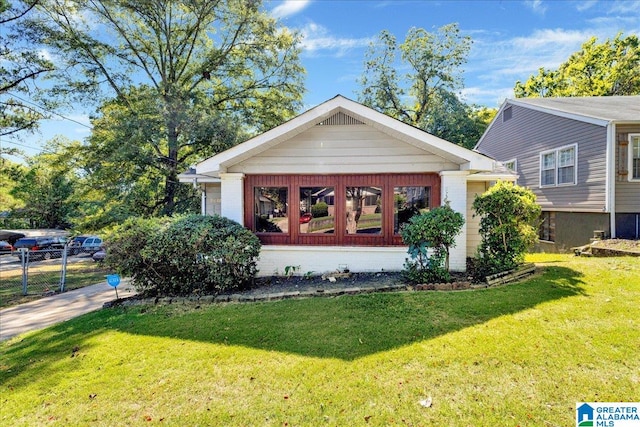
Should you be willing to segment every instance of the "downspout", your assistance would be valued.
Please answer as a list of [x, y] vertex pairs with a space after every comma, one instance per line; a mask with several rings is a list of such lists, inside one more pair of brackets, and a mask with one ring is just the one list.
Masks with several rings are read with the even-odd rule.
[[616, 160], [615, 156], [616, 140], [616, 127], [615, 123], [611, 122], [607, 125], [606, 163], [605, 208], [605, 212], [609, 212], [610, 218], [610, 238], [616, 238], [616, 221], [615, 217], [616, 213], [615, 204], [615, 183], [616, 171], [615, 164]]

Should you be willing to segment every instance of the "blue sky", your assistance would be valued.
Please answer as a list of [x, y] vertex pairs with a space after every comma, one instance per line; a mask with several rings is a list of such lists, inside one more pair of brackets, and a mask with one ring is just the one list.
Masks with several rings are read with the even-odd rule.
[[[463, 75], [465, 87], [461, 94], [465, 102], [497, 108], [505, 98], [513, 96], [512, 90], [517, 80], [524, 81], [541, 67], [556, 68], [593, 35], [601, 42], [621, 32], [626, 36], [640, 33], [640, 0], [533, 0], [529, 1], [499, 0], [490, 1], [380, 0], [288, 0], [284, 1], [267, 1], [265, 7], [288, 27], [299, 31], [304, 35], [302, 61], [307, 71], [306, 82], [305, 108], [310, 108], [339, 94], [356, 100], [359, 88], [357, 80], [362, 74], [365, 52], [382, 30], [388, 30], [401, 42], [411, 27], [420, 27], [432, 32], [449, 23], [458, 23], [461, 33], [472, 37], [473, 43]], [[90, 134], [88, 112], [76, 111], [64, 115], [74, 121], [59, 119], [43, 123], [41, 133], [22, 139], [18, 148], [36, 147], [57, 134], [81, 140]], [[11, 146], [11, 140], [5, 140], [3, 145]]]

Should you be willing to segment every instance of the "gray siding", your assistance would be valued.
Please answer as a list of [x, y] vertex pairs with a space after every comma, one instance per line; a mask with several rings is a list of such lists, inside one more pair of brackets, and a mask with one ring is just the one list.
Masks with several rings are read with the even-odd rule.
[[[628, 174], [628, 148], [627, 143], [629, 134], [640, 134], [640, 124], [634, 125], [618, 125], [616, 129], [617, 139], [619, 145], [616, 151], [616, 165], [618, 172], [625, 171], [624, 175], [619, 174], [615, 184], [616, 202], [616, 213], [640, 213], [640, 181], [628, 181]], [[623, 144], [621, 148], [620, 145], [621, 140]]]
[[[518, 184], [529, 188], [536, 194], [539, 204], [545, 209], [591, 212], [601, 211], [605, 207], [606, 169], [606, 128], [513, 105], [511, 119], [503, 121], [502, 116], [497, 117], [491, 128], [476, 148], [480, 153], [488, 155], [500, 161], [517, 159]], [[540, 152], [565, 146], [577, 143], [578, 169], [577, 185], [540, 188]]]

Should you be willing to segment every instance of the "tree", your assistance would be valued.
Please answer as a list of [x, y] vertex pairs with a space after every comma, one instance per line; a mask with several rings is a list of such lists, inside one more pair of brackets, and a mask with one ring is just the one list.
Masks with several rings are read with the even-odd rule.
[[72, 163], [67, 156], [71, 151], [71, 147], [77, 147], [80, 143], [69, 141], [65, 139], [56, 139], [47, 144], [43, 152], [28, 160], [28, 168], [16, 180], [15, 185], [10, 192], [13, 197], [22, 201], [21, 216], [27, 218], [33, 227], [56, 228], [70, 228], [73, 217], [77, 215], [77, 204], [73, 197], [75, 189], [77, 178], [70, 167]]
[[5, 0], [0, 0], [0, 64], [0, 137], [15, 134], [24, 130], [32, 130], [36, 128], [39, 120], [45, 117], [42, 113], [34, 108], [27, 102], [15, 93], [27, 95], [32, 94], [34, 89], [30, 83], [36, 78], [54, 69], [52, 63], [43, 57], [39, 51], [33, 49], [29, 39], [25, 39], [20, 27], [26, 16], [38, 4], [38, 0], [14, 2], [10, 3]]
[[121, 146], [133, 151], [145, 144], [152, 147], [152, 155], [147, 157], [144, 164], [152, 164], [162, 181], [161, 213], [170, 215], [175, 211], [180, 185], [176, 176], [189, 166], [189, 161], [203, 153], [210, 154], [213, 136], [199, 125], [212, 116], [217, 122], [234, 123], [235, 128], [247, 127], [256, 132], [272, 127], [291, 117], [300, 105], [303, 70], [299, 63], [298, 36], [285, 29], [260, 9], [260, 1], [158, 0], [131, 1], [127, 0], [43, 0], [37, 17], [31, 17], [28, 28], [31, 34], [39, 36], [58, 56], [61, 64], [56, 73], [55, 94], [102, 100], [107, 93], [110, 99], [101, 110], [116, 107], [121, 110], [106, 119], [127, 116], [124, 123], [117, 122]]
[[[362, 88], [358, 98], [362, 103], [388, 115], [440, 137], [470, 147], [478, 140], [471, 135], [481, 135], [486, 127], [474, 120], [473, 114], [475, 107], [467, 105], [460, 101], [455, 92], [462, 88], [461, 67], [465, 62], [472, 42], [468, 36], [461, 36], [457, 24], [449, 24], [438, 29], [437, 33], [430, 33], [421, 28], [413, 28], [409, 30], [404, 42], [398, 45], [395, 36], [385, 30], [380, 33], [378, 42], [371, 44], [365, 60], [365, 71], [359, 82]], [[410, 71], [399, 76], [397, 70], [406, 68]], [[400, 54], [400, 65], [397, 59], [398, 50]]]
[[480, 229], [481, 241], [478, 251], [477, 263], [482, 276], [511, 269], [523, 262], [525, 253], [537, 240], [537, 231], [541, 210], [540, 206], [536, 204], [536, 195], [530, 190], [516, 185], [510, 182], [499, 181], [483, 194], [476, 196], [472, 206], [476, 215], [480, 216]]
[[530, 77], [524, 84], [517, 80], [514, 90], [516, 97], [561, 97], [635, 95], [640, 94], [640, 42], [637, 35], [631, 35], [625, 38], [620, 33], [612, 40], [608, 39], [601, 44], [597, 44], [597, 38], [593, 37], [583, 44], [581, 50], [573, 54], [556, 70], [539, 69], [538, 74]]

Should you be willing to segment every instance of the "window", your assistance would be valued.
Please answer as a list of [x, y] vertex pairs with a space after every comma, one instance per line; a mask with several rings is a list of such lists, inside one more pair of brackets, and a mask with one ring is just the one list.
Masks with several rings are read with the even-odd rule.
[[403, 224], [407, 223], [412, 216], [429, 211], [430, 205], [430, 187], [394, 187], [394, 233], [398, 234]]
[[382, 189], [377, 187], [349, 186], [346, 189], [345, 205], [346, 213], [346, 224], [345, 228], [347, 234], [382, 234]]
[[640, 134], [629, 134], [629, 148], [630, 152], [628, 158], [629, 156], [629, 169], [630, 173], [629, 178], [631, 180], [640, 180]]
[[516, 172], [517, 170], [517, 163], [516, 159], [511, 159], [513, 160], [510, 160], [503, 162], [504, 167], [511, 171]]
[[289, 222], [287, 213], [288, 201], [288, 191], [287, 187], [254, 187], [254, 223], [255, 231], [259, 233], [288, 233]]
[[576, 185], [577, 179], [577, 145], [566, 146], [552, 151], [541, 152], [540, 156], [540, 186]]
[[555, 212], [543, 211], [541, 214], [541, 221], [539, 229], [539, 240], [554, 242], [555, 240], [555, 223], [556, 219], [555, 216]]
[[551, 186], [555, 185], [555, 152], [549, 152], [551, 153], [541, 154], [541, 177], [540, 182], [541, 186]]
[[575, 147], [567, 148], [558, 150], [558, 171], [557, 173], [558, 177], [557, 181], [558, 185], [565, 184], [575, 184]]
[[435, 173], [409, 173], [405, 174], [262, 175], [246, 175], [244, 183], [244, 223], [257, 234], [263, 245], [399, 246], [404, 244], [398, 230], [413, 215], [439, 205], [441, 196], [440, 177]]
[[335, 229], [335, 204], [334, 206], [335, 194], [334, 187], [300, 187], [300, 204], [299, 233], [304, 234], [322, 233], [327, 234], [334, 233]]

